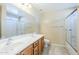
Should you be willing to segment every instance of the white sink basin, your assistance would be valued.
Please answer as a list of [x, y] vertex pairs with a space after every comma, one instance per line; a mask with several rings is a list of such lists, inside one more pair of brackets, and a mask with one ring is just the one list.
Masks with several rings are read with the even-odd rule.
[[22, 35], [13, 37], [11, 37], [12, 41], [12, 43], [21, 42], [21, 41], [26, 42], [26, 41], [34, 39], [38, 37], [40, 35], [34, 34], [30, 34], [26, 35]]
[[[7, 54], [5, 55], [11, 54], [15, 54], [19, 52], [25, 48], [29, 46], [28, 45], [32, 44], [34, 42], [40, 38], [40, 35], [36, 34], [29, 34], [25, 35], [26, 34], [22, 35], [21, 35], [9, 38], [5, 40], [1, 40], [3, 41], [0, 40], [0, 53], [1, 55], [4, 54], [4, 55]], [[7, 40], [10, 39], [12, 40]], [[10, 44], [7, 44], [8, 43]]]
[[18, 49], [22, 48], [22, 47], [24, 43], [25, 42], [18, 42], [18, 43], [7, 45], [0, 50], [0, 52], [1, 56], [3, 54], [4, 55], [16, 52], [18, 51]]
[[33, 39], [34, 38], [28, 37], [24, 37], [22, 38], [17, 38], [19, 39], [14, 38], [11, 42], [11, 44], [14, 44], [20, 42], [24, 42], [22, 43], [27, 42]]
[[0, 50], [5, 47], [7, 39], [3, 39], [1, 40], [0, 41]]
[[6, 44], [4, 43], [2, 44], [0, 44], [0, 51], [4, 48]]

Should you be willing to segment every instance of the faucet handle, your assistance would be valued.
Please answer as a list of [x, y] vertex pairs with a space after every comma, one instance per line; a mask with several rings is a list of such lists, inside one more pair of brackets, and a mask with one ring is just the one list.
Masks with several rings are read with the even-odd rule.
[[9, 45], [10, 44], [12, 39], [10, 37], [7, 41], [6, 45]]

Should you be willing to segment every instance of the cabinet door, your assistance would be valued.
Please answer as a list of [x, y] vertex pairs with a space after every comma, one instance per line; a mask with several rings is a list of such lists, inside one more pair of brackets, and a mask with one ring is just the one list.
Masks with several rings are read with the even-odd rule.
[[34, 48], [39, 45], [39, 41], [35, 41], [37, 42], [34, 42]]
[[41, 38], [42, 44], [41, 42], [42, 48], [42, 52], [44, 48], [44, 37]]
[[39, 43], [39, 54], [43, 53], [42, 52], [42, 40], [40, 38]]
[[34, 55], [38, 55], [39, 53], [39, 40], [35, 42], [34, 43]]
[[21, 55], [33, 55], [33, 45], [30, 45], [30, 46], [24, 49], [21, 53]]
[[39, 54], [42, 54], [44, 47], [44, 37], [42, 37], [41, 39], [40, 37], [39, 44]]
[[38, 55], [39, 53], [39, 49], [38, 51], [39, 47], [37, 45], [34, 49], [34, 55]]

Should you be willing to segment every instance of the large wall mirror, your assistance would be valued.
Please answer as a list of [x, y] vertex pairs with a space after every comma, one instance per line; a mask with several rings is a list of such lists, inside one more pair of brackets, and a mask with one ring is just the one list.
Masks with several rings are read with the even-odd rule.
[[[11, 4], [6, 4], [6, 7], [4, 11], [5, 11], [5, 15], [2, 23], [3, 23], [2, 26], [2, 31], [0, 31], [1, 32], [3, 33], [0, 35], [2, 38], [6, 38], [18, 35], [24, 34], [31, 33], [35, 32], [35, 27], [34, 29], [35, 25], [34, 17], [30, 15], [27, 13], [26, 13], [23, 11], [19, 9]], [[0, 29], [1, 29], [1, 28], [0, 27]]]

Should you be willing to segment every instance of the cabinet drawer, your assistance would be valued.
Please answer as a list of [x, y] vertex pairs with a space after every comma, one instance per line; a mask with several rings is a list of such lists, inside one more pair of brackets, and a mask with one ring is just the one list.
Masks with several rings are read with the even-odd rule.
[[38, 55], [39, 53], [38, 47], [37, 45], [34, 49], [34, 55]]
[[30, 46], [24, 49], [21, 53], [23, 55], [33, 55], [33, 45], [30, 45]]
[[39, 41], [35, 41], [37, 42], [34, 42], [34, 48], [39, 45]]

